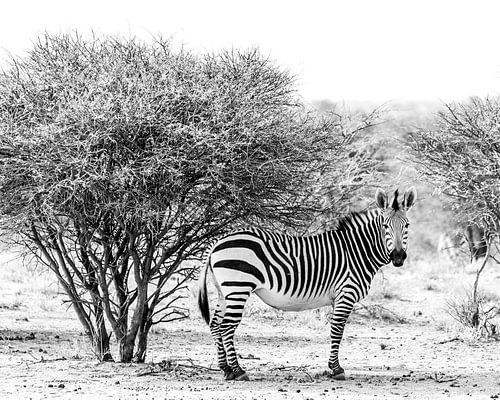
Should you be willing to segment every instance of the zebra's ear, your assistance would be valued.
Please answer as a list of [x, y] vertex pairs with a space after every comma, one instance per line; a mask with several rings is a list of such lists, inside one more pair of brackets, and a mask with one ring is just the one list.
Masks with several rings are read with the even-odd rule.
[[413, 206], [415, 202], [417, 197], [417, 193], [415, 187], [412, 186], [405, 191], [403, 202], [403, 207], [407, 210], [408, 210]]
[[387, 208], [388, 204], [388, 200], [387, 195], [383, 189], [378, 188], [375, 195], [375, 198], [377, 206], [381, 209], [383, 209]]

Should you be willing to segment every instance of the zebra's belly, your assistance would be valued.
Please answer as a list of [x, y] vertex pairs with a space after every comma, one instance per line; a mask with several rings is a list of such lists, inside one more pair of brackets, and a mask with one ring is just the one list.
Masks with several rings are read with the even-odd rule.
[[263, 288], [255, 290], [255, 292], [263, 302], [275, 308], [286, 311], [299, 311], [318, 308], [331, 304], [329, 296], [327, 295], [315, 298], [304, 298], [291, 296], [282, 294]]

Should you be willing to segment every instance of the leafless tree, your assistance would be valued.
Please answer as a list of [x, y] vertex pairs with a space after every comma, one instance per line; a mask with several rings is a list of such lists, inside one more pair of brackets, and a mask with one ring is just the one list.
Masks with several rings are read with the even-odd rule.
[[472, 98], [469, 102], [445, 105], [445, 110], [438, 114], [435, 125], [432, 129], [416, 131], [412, 135], [411, 148], [415, 156], [413, 159], [422, 175], [447, 197], [458, 221], [464, 223], [481, 223], [487, 231], [496, 232], [500, 218], [500, 117], [500, 104], [498, 98]]
[[[451, 209], [458, 225], [466, 227], [477, 226], [482, 236], [478, 248], [485, 258], [477, 273], [471, 297], [477, 312], [477, 293], [479, 276], [484, 269], [487, 261], [492, 255], [490, 249], [498, 237], [498, 229], [500, 225], [500, 98], [471, 98], [469, 102], [446, 104], [444, 110], [438, 114], [434, 126], [429, 129], [424, 129], [413, 132], [410, 146], [413, 153], [413, 159], [422, 177], [444, 195], [448, 205]], [[471, 235], [472, 245], [477, 241]]]

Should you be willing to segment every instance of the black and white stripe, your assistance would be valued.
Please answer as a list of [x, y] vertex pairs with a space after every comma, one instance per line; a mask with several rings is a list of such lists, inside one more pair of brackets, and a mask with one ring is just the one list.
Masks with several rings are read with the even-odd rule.
[[[376, 196], [378, 209], [351, 215], [342, 219], [336, 229], [316, 235], [300, 237], [287, 235], [255, 228], [240, 230], [227, 235], [216, 243], [207, 259], [207, 265], [202, 274], [199, 301], [200, 308], [217, 345], [219, 366], [224, 371], [226, 379], [248, 379], [238, 363], [234, 346], [234, 333], [241, 319], [244, 306], [251, 293], [256, 293], [265, 303], [282, 310], [298, 311], [332, 305], [333, 309], [331, 321], [331, 352], [328, 365], [339, 380], [344, 376], [338, 360], [338, 351], [345, 324], [355, 303], [366, 296], [375, 273], [391, 261], [397, 266], [402, 265], [406, 256], [408, 233], [408, 220], [405, 214], [415, 200], [416, 192], [412, 189], [406, 192], [402, 204], [398, 202], [397, 190], [390, 207], [384, 192], [379, 190]], [[211, 270], [220, 296], [213, 316], [210, 320], [206, 290], [206, 273]]]

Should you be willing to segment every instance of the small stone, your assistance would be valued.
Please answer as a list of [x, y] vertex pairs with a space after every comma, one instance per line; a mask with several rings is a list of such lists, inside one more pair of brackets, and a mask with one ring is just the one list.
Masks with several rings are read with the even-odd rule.
[[61, 384], [58, 385], [58, 388], [62, 388], [60, 389], [65, 388], [65, 386], [62, 382]]

